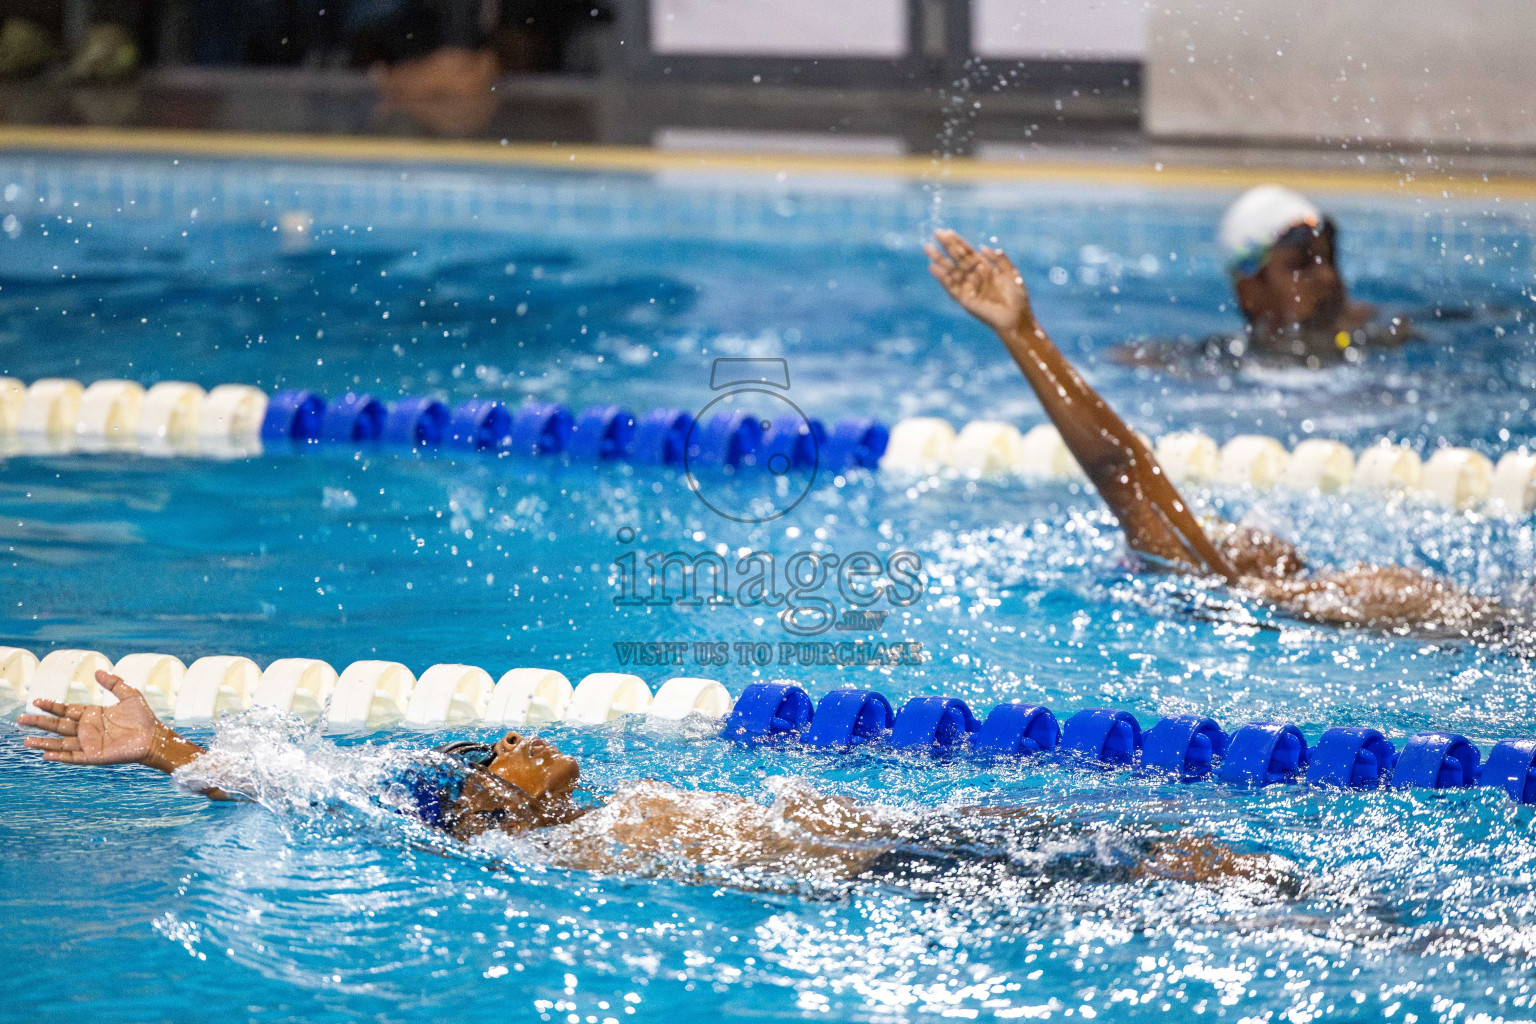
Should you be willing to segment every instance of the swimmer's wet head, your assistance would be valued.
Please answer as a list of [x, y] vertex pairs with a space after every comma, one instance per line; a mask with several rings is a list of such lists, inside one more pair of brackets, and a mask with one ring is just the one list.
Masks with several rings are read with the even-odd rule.
[[1333, 222], [1301, 195], [1279, 186], [1265, 185], [1249, 190], [1230, 207], [1222, 221], [1220, 234], [1239, 307], [1254, 332], [1271, 333], [1292, 330], [1328, 331], [1338, 325], [1349, 304], [1347, 289], [1336, 263], [1336, 230]]
[[1250, 359], [1319, 369], [1341, 363], [1358, 363], [1370, 349], [1395, 347], [1417, 336], [1410, 318], [1400, 315], [1379, 319], [1373, 305], [1352, 300], [1337, 261], [1337, 230], [1333, 221], [1297, 192], [1277, 185], [1263, 185], [1248, 190], [1231, 205], [1220, 222], [1219, 240], [1224, 262], [1245, 325], [1242, 335], [1218, 334], [1193, 343], [1188, 339], [1145, 339], [1119, 346], [1110, 353], [1115, 362], [1179, 373], [1239, 370]]
[[442, 827], [462, 838], [494, 828], [515, 832], [570, 820], [584, 811], [572, 801], [580, 774], [579, 763], [540, 737], [510, 731], [493, 745], [474, 743], [453, 743], [439, 749], [443, 753], [462, 761], [470, 769], [443, 809]]

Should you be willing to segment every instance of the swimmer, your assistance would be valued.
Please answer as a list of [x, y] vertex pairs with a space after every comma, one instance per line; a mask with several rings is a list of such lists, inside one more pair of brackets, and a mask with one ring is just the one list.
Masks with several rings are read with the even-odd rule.
[[1003, 252], [987, 247], [977, 250], [953, 231], [939, 230], [926, 248], [932, 274], [964, 309], [995, 330], [1023, 372], [1063, 440], [1117, 518], [1131, 549], [1150, 564], [1223, 580], [1234, 589], [1310, 621], [1337, 626], [1380, 629], [1426, 637], [1500, 639], [1514, 617], [1496, 601], [1468, 594], [1449, 582], [1407, 568], [1360, 565], [1338, 571], [1310, 570], [1294, 545], [1255, 528], [1218, 521], [1204, 524], [1193, 515], [1146, 445], [1073, 368], [1036, 321], [1022, 275]]
[[1342, 362], [1357, 362], [1368, 349], [1399, 346], [1413, 334], [1409, 320], [1401, 316], [1378, 322], [1373, 306], [1351, 301], [1336, 262], [1336, 230], [1334, 222], [1298, 193], [1273, 184], [1252, 188], [1233, 203], [1222, 219], [1219, 236], [1238, 306], [1247, 323], [1243, 336], [1214, 337], [1198, 343], [1145, 342], [1118, 347], [1110, 354], [1116, 362], [1179, 371], [1202, 365], [1207, 369], [1236, 369], [1247, 357], [1317, 368]]
[[[953, 808], [921, 815], [819, 794], [807, 786], [784, 785], [771, 806], [728, 794], [682, 790], [652, 780], [621, 786], [600, 798], [579, 788], [580, 764], [538, 737], [509, 732], [494, 744], [456, 743], [421, 755], [388, 797], [397, 809], [461, 841], [492, 833], [514, 836], [550, 864], [573, 870], [667, 876], [771, 890], [799, 881], [874, 881], [924, 891], [965, 879], [1023, 878], [1027, 883], [1173, 881], [1234, 888], [1266, 900], [1295, 896], [1299, 887], [1291, 864], [1273, 855], [1241, 853], [1202, 836], [1176, 835], [1160, 829], [1067, 825], [1022, 807]], [[99, 670], [95, 679], [119, 702], [108, 707], [35, 700], [43, 714], [23, 715], [19, 724], [53, 734], [24, 741], [48, 760], [77, 765], [139, 764], [170, 775], [216, 800], [240, 796], [207, 783], [196, 763], [219, 757], [160, 722], [140, 693], [115, 675]]]

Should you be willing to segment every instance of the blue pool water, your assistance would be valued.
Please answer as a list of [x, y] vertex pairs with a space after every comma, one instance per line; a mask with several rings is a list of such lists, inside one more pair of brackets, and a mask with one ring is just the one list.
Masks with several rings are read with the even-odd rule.
[[[443, 846], [368, 808], [371, 764], [432, 740], [399, 732], [331, 740], [255, 716], [226, 726], [218, 743], [267, 767], [259, 804], [211, 806], [138, 769], [70, 770], [23, 755], [14, 723], [0, 725], [0, 914], [13, 964], [0, 988], [9, 1015], [105, 1019], [417, 1020], [462, 1013], [573, 1022], [737, 1014], [761, 1019], [1118, 1018], [1481, 1020], [1535, 1016], [1536, 850], [1531, 814], [1494, 791], [1346, 793], [1286, 786], [1249, 791], [1033, 762], [1003, 765], [862, 751], [739, 750], [698, 727], [632, 719], [599, 729], [548, 728], [599, 790], [646, 778], [768, 800], [779, 776], [889, 807], [1023, 803], [1099, 832], [1152, 827], [1288, 857], [1304, 882], [1300, 898], [1177, 884], [958, 887], [934, 896], [870, 882], [757, 893], [713, 876], [705, 883], [562, 871], [516, 850]], [[1045, 324], [1137, 427], [1338, 437], [1356, 447], [1386, 435], [1427, 451], [1445, 442], [1497, 453], [1530, 441], [1532, 218], [1523, 206], [1329, 196], [1357, 293], [1422, 322], [1428, 343], [1320, 373], [1253, 369], [1229, 379], [1170, 379], [1110, 365], [1106, 350], [1128, 339], [1209, 333], [1234, 326], [1211, 235], [1226, 195], [1030, 186], [929, 189], [878, 182], [839, 183], [9, 156], [0, 157], [0, 374], [372, 390], [702, 408], [715, 356], [784, 356], [807, 413], [1040, 420], [1039, 408], [998, 345], [943, 298], [916, 249], [935, 216], [1018, 254]], [[1314, 739], [1329, 725], [1456, 729], [1480, 743], [1536, 732], [1530, 664], [1505, 651], [1303, 626], [1254, 609], [1191, 616], [1187, 586], [1128, 574], [1119, 536], [1095, 496], [1075, 486], [871, 476], [821, 479], [794, 513], [756, 526], [717, 517], [672, 472], [501, 459], [332, 451], [219, 462], [112, 456], [16, 457], [0, 462], [0, 554], [7, 556], [0, 645], [52, 648], [318, 658], [559, 668], [570, 677], [618, 668], [615, 643], [785, 640], [775, 618], [755, 608], [616, 607], [613, 562], [630, 551], [917, 552], [929, 582], [924, 598], [857, 637], [920, 642], [931, 657], [921, 666], [640, 669], [653, 685], [672, 674], [711, 674], [737, 693], [755, 679], [964, 697], [981, 710], [1008, 699], [1045, 703], [1059, 714], [1108, 703], [1142, 716], [1200, 710], [1231, 726], [1256, 718], [1290, 719]], [[1315, 563], [1399, 562], [1432, 568], [1473, 589], [1523, 604], [1536, 559], [1533, 525], [1353, 496], [1202, 494], [1198, 500], [1285, 531]]]

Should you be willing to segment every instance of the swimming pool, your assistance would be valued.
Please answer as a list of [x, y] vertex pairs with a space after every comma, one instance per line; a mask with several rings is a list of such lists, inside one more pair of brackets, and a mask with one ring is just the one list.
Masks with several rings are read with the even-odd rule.
[[[1124, 339], [1230, 328], [1212, 234], [1226, 194], [983, 184], [933, 190], [888, 180], [790, 183], [703, 177], [27, 156], [0, 157], [0, 373], [403, 392], [703, 407], [715, 356], [783, 356], [797, 404], [809, 413], [1040, 420], [1039, 409], [998, 345], [946, 303], [915, 249], [934, 216], [1019, 254], [1044, 323], [1137, 427], [1335, 437], [1357, 446], [1388, 435], [1427, 450], [1442, 440], [1495, 453], [1529, 442], [1531, 219], [1526, 209], [1347, 195], [1326, 198], [1341, 224], [1345, 267], [1361, 297], [1416, 315], [1434, 342], [1325, 372], [1253, 371], [1225, 381], [1163, 379], [1094, 359]], [[426, 849], [394, 822], [344, 811], [358, 784], [313, 737], [251, 722], [224, 741], [250, 744], [278, 766], [270, 808], [206, 806], [140, 771], [66, 771], [0, 746], [5, 921], [18, 967], [2, 983], [7, 1007], [36, 1012], [68, 980], [70, 1003], [104, 1019], [143, 1020], [203, 1011], [269, 1019], [412, 1019], [468, 1010], [576, 1021], [733, 1013], [769, 1019], [1186, 1015], [1459, 1019], [1531, 1017], [1533, 815], [1491, 791], [1346, 793], [1287, 787], [1250, 791], [1040, 765], [736, 748], [692, 728], [634, 719], [598, 729], [551, 728], [599, 784], [646, 778], [765, 797], [770, 776], [796, 773], [833, 792], [901, 804], [1027, 801], [1088, 823], [1148, 821], [1290, 856], [1312, 886], [1295, 905], [1189, 888], [959, 891], [934, 900], [874, 884], [783, 894], [490, 864], [490, 854]], [[218, 463], [98, 456], [11, 459], [0, 465], [8, 612], [0, 644], [28, 647], [287, 657], [556, 667], [571, 676], [616, 667], [615, 642], [780, 640], [775, 621], [750, 608], [615, 607], [611, 564], [628, 550], [916, 551], [930, 580], [924, 598], [880, 629], [930, 652], [922, 666], [714, 668], [734, 694], [756, 679], [792, 678], [817, 695], [838, 685], [1050, 705], [1058, 714], [1106, 703], [1151, 717], [1177, 711], [1293, 721], [1312, 737], [1331, 724], [1456, 729], [1481, 742], [1536, 731], [1528, 663], [1498, 651], [1261, 621], [1197, 619], [1179, 586], [1127, 574], [1117, 534], [1096, 498], [1075, 486], [866, 476], [821, 482], [790, 516], [756, 525], [716, 516], [671, 473], [483, 458], [341, 452]], [[1531, 524], [1353, 496], [1210, 494], [1214, 506], [1276, 524], [1318, 562], [1400, 561], [1434, 568], [1481, 592], [1520, 596], [1536, 561]]]

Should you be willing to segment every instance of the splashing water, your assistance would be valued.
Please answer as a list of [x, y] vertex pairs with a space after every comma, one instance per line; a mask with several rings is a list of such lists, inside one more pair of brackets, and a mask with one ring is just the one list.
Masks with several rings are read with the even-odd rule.
[[[60, 989], [91, 1019], [133, 1021], [203, 1015], [312, 1020], [410, 1020], [479, 1008], [553, 1021], [751, 1015], [757, 1020], [1136, 1016], [1530, 1017], [1536, 896], [1532, 814], [1493, 792], [1244, 790], [1033, 761], [1010, 763], [726, 745], [701, 722], [546, 728], [601, 793], [643, 792], [648, 779], [685, 791], [703, 814], [771, 814], [805, 788], [859, 802], [905, 825], [973, 805], [1019, 805], [1068, 824], [1060, 835], [945, 822], [982, 856], [934, 877], [811, 877], [669, 851], [632, 851], [625, 870], [578, 870], [527, 836], [448, 842], [386, 806], [391, 777], [433, 738], [398, 734], [330, 739], [258, 715], [225, 724], [204, 767], [258, 802], [212, 805], [138, 769], [72, 770], [24, 755], [12, 725], [0, 725], [0, 867], [12, 964], [0, 993], [15, 1015], [52, 1016]], [[626, 552], [917, 552], [930, 587], [859, 639], [921, 642], [922, 665], [727, 664], [639, 668], [652, 686], [677, 673], [716, 676], [735, 694], [757, 679], [878, 687], [893, 698], [953, 694], [983, 711], [1005, 700], [1161, 714], [1203, 712], [1225, 724], [1288, 718], [1314, 738], [1328, 725], [1458, 729], [1479, 743], [1536, 732], [1531, 662], [1503, 649], [1308, 626], [1218, 592], [1131, 573], [1116, 527], [1082, 486], [963, 479], [821, 478], [791, 518], [757, 526], [725, 522], [662, 471], [347, 451], [219, 464], [130, 458], [13, 459], [0, 463], [7, 644], [130, 652], [402, 660], [418, 672], [434, 662], [555, 667], [571, 676], [618, 667], [615, 643], [779, 641], [776, 618], [759, 607], [616, 607], [613, 561]], [[916, 187], [878, 196], [808, 197], [786, 214], [745, 194], [579, 175], [560, 181], [562, 204], [608, 221], [396, 224], [314, 217], [312, 249], [284, 255], [258, 213], [179, 219], [20, 214], [0, 293], [0, 370], [29, 379], [61, 372], [51, 338], [65, 318], [80, 332], [74, 374], [405, 392], [703, 408], [714, 355], [765, 352], [790, 359], [796, 403], [812, 414], [1039, 420], [1039, 410], [1004, 353], [937, 293], [913, 244], [933, 201]], [[1234, 323], [1210, 232], [1224, 197], [944, 187], [945, 221], [1013, 249], [1058, 340], [1138, 427], [1336, 437], [1357, 448], [1386, 434], [1426, 452], [1445, 442], [1497, 452], [1531, 441], [1527, 214], [1370, 199], [1339, 200], [1346, 268], [1362, 297], [1389, 307], [1466, 313], [1424, 321], [1429, 343], [1313, 375], [1257, 369], [1214, 380], [1166, 379], [1109, 365], [1104, 351], [1133, 337], [1204, 336]], [[1524, 607], [1536, 561], [1533, 524], [1355, 495], [1210, 493], [1190, 495], [1210, 511], [1275, 527], [1316, 564], [1407, 563]], [[1280, 859], [1296, 890], [1099, 877], [1157, 837], [1219, 838], [1239, 855]], [[398, 187], [398, 170], [237, 167], [241, 180], [316, 211]], [[410, 182], [445, 211], [466, 194], [503, 197], [511, 219], [545, 179], [442, 171]], [[27, 172], [73, 203], [103, 170], [90, 162]], [[167, 187], [218, 190], [226, 168], [181, 166]], [[752, 481], [718, 482], [749, 501]]]
[[[194, 781], [249, 788], [259, 803], [198, 809], [214, 826], [186, 856], [180, 887], [153, 927], [201, 964], [211, 956], [302, 992], [395, 1016], [409, 1006], [450, 1006], [476, 988], [517, 973], [534, 1001], [553, 989], [536, 979], [567, 973], [563, 1003], [671, 1006], [702, 984], [730, 1005], [760, 984], [779, 1006], [1029, 1009], [1065, 1005], [1056, 993], [1069, 992], [1084, 1005], [1157, 1013], [1157, 1002], [1116, 996], [1126, 981], [1187, 1005], [1311, 1005], [1284, 988], [1285, 963], [1369, 964], [1366, 977], [1389, 977], [1402, 968], [1443, 972], [1448, 985], [1504, 975], [1509, 993], [1524, 988], [1515, 966], [1536, 944], [1527, 874], [1536, 863], [1536, 844], [1489, 827], [1513, 812], [1491, 800], [1427, 798], [1421, 794], [1317, 798], [1276, 790], [1213, 801], [1187, 787], [1105, 784], [1091, 771], [1050, 778], [1010, 765], [988, 783], [960, 763], [928, 764], [869, 750], [841, 766], [856, 794], [883, 802], [882, 823], [943, 838], [966, 855], [937, 875], [927, 859], [850, 880], [778, 875], [764, 865], [735, 866], [643, 852], [599, 874], [568, 868], [569, 844], [617, 843], [626, 797], [655, 783], [617, 782], [616, 812], [598, 811], [558, 837], [484, 835], [466, 845], [432, 837], [376, 801], [383, 780], [415, 754], [407, 742], [338, 747], [290, 722], [257, 713], [222, 725]], [[1214, 834], [1249, 856], [1281, 842], [1285, 860], [1266, 862], [1271, 871], [1299, 873], [1300, 887], [1243, 879], [1215, 886], [1125, 873], [1147, 843]], [[618, 776], [637, 778], [662, 759], [690, 766], [723, 758], [717, 741], [609, 729], [581, 746], [606, 748], [612, 760], [596, 771], [605, 789]], [[786, 806], [815, 794], [805, 782], [783, 777], [766, 787], [746, 772], [736, 783], [765, 818], [784, 821]], [[985, 789], [994, 811], [1011, 798], [1034, 812], [1022, 821], [971, 818], [958, 809]], [[677, 798], [741, 828], [740, 800], [693, 791]], [[758, 762], [785, 771], [831, 763], [811, 753], [759, 752]], [[936, 774], [952, 785], [948, 811], [913, 800]], [[1472, 895], [1462, 887], [1485, 870], [1506, 878]], [[1429, 990], [1392, 985], [1397, 999], [1419, 1008]], [[708, 924], [697, 918], [696, 892], [713, 905]], [[159, 782], [154, 804], [181, 805]], [[1124, 980], [1106, 991], [1092, 979], [1107, 975]]]

